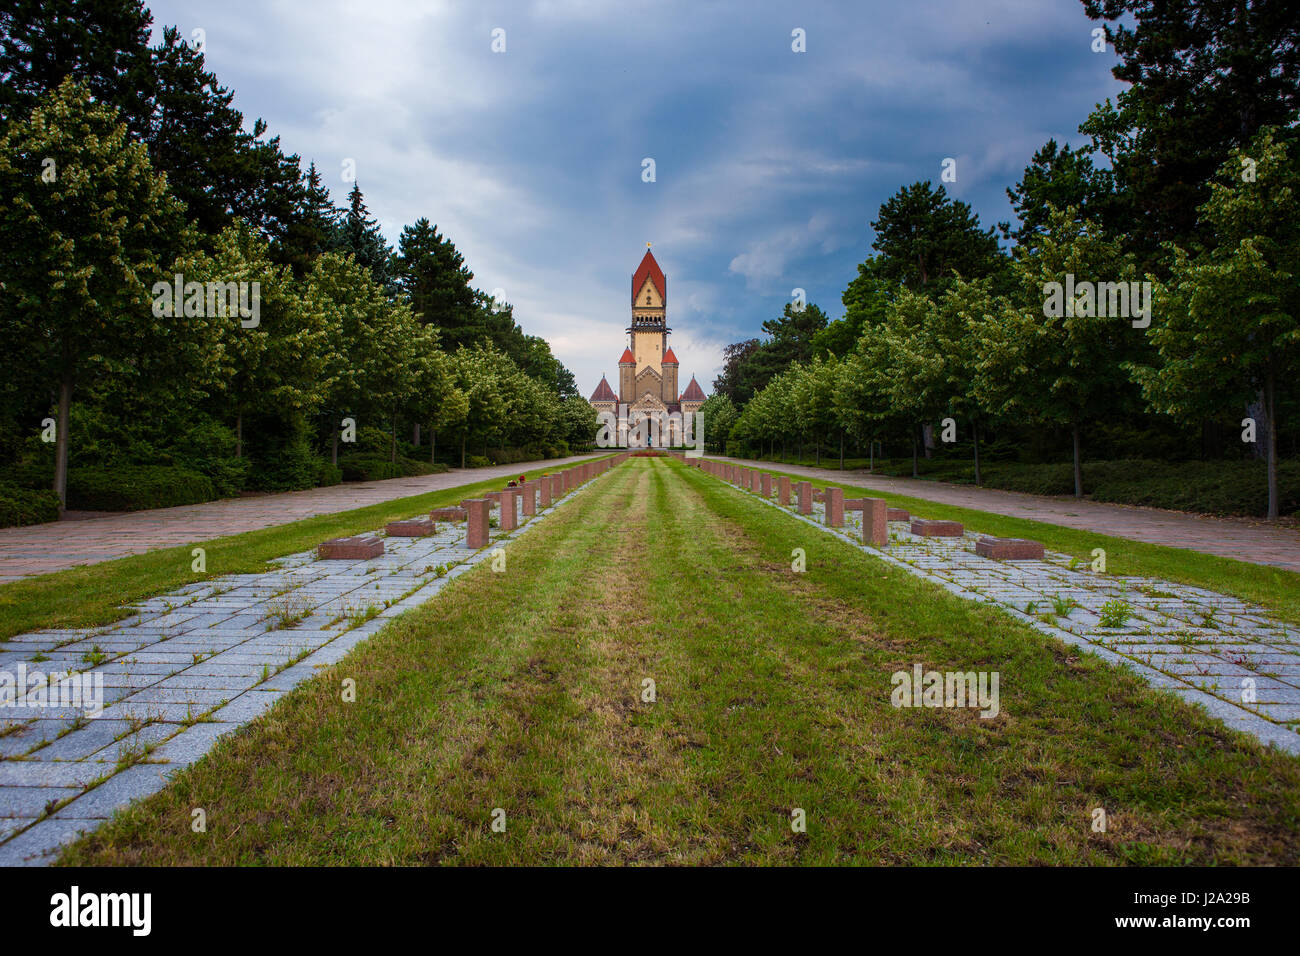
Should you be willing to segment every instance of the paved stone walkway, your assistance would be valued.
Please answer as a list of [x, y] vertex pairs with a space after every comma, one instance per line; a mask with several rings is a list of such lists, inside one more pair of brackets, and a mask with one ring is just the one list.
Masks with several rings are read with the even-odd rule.
[[[0, 647], [0, 866], [46, 864], [60, 847], [100, 824], [122, 806], [160, 790], [174, 773], [200, 759], [221, 738], [263, 713], [298, 684], [339, 660], [395, 617], [435, 597], [443, 586], [575, 498], [572, 492], [509, 532], [492, 531], [488, 547], [475, 552], [465, 549], [465, 522], [440, 523], [436, 535], [414, 538], [385, 538], [386, 552], [373, 560], [317, 560], [313, 551], [280, 558], [278, 569], [267, 573], [231, 575], [195, 584], [135, 606], [136, 615], [100, 628], [44, 631], [16, 636]], [[63, 686], [87, 691], [79, 700], [62, 694], [55, 700], [28, 692], [29, 706], [5, 704], [5, 678], [27, 677], [24, 688], [33, 688], [32, 674], [63, 674], [77, 671]], [[500, 505], [494, 505], [492, 527], [499, 526]]]
[[845, 511], [843, 529], [825, 525], [825, 504], [813, 501], [811, 516], [798, 515], [796, 503], [786, 507], [757, 493], [759, 499], [908, 572], [938, 584], [960, 597], [993, 604], [1042, 632], [1133, 670], [1152, 684], [1197, 704], [1228, 725], [1300, 756], [1300, 628], [1274, 620], [1266, 609], [1204, 589], [1147, 578], [1097, 573], [1068, 555], [1047, 552], [1043, 561], [998, 561], [975, 554], [975, 541], [982, 535], [968, 530], [961, 539], [913, 536], [908, 521], [888, 522], [890, 542], [883, 550], [862, 543], [862, 512]]
[[556, 468], [586, 460], [591, 456], [573, 457], [474, 469], [456, 469], [442, 474], [356, 483], [198, 504], [0, 530], [0, 582], [101, 562], [160, 548], [178, 546], [343, 511], [391, 500], [504, 477], [512, 477], [536, 468]]
[[1039, 521], [1129, 539], [1206, 553], [1300, 572], [1300, 532], [1291, 529], [1251, 525], [1235, 521], [1134, 506], [1040, 496], [918, 479], [875, 476], [861, 470], [817, 468], [732, 458], [712, 458], [743, 466], [783, 472], [819, 481], [839, 483], [993, 513]]

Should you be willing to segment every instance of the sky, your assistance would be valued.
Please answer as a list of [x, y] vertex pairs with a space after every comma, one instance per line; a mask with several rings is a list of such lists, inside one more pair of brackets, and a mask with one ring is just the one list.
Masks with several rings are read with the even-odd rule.
[[478, 288], [505, 296], [524, 332], [545, 337], [588, 395], [605, 372], [614, 382], [630, 316], [630, 279], [649, 242], [668, 279], [668, 318], [683, 388], [693, 374], [709, 392], [727, 343], [761, 335], [762, 321], [779, 316], [797, 288], [835, 319], [843, 314], [841, 294], [871, 250], [878, 207], [899, 188], [922, 179], [940, 183], [945, 159], [957, 161], [948, 193], [970, 204], [985, 226], [1013, 217], [1004, 189], [1018, 182], [1034, 151], [1050, 138], [1079, 144], [1078, 126], [1095, 105], [1123, 88], [1111, 75], [1114, 52], [1093, 53], [1093, 28], [1078, 0], [938, 0], [836, 3], [583, 0], [365, 0], [158, 0], [149, 4], [158, 33], [166, 24], [205, 41], [206, 60], [250, 123], [261, 116], [287, 152], [316, 163], [340, 206], [350, 188], [349, 167], [388, 240], [395, 244], [403, 226], [425, 216], [462, 251]]

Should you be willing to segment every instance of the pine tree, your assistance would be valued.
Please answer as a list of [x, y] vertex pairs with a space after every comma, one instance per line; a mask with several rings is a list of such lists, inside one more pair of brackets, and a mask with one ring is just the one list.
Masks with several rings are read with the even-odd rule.
[[968, 279], [981, 278], [1002, 270], [1005, 264], [992, 228], [984, 230], [968, 204], [948, 198], [943, 185], [933, 188], [927, 180], [902, 188], [881, 206], [876, 220], [871, 223], [877, 234], [872, 247], [878, 252], [877, 273], [880, 278], [935, 297], [958, 275]]
[[141, 0], [10, 0], [0, 11], [0, 124], [26, 116], [41, 97], [57, 89], [65, 78], [70, 76], [86, 84], [96, 101], [114, 107], [133, 133], [143, 138], [149, 131], [153, 74], [149, 46], [152, 17]]
[[398, 252], [395, 262], [397, 279], [401, 288], [409, 297], [412, 309], [421, 323], [431, 325], [439, 330], [444, 347], [451, 351], [479, 340], [488, 331], [480, 326], [480, 306], [472, 286], [473, 274], [465, 265], [463, 257], [452, 242], [441, 234], [426, 218], [422, 217], [413, 224], [406, 226], [399, 237]]
[[299, 210], [288, 228], [283, 245], [283, 256], [298, 278], [304, 277], [318, 257], [332, 248], [338, 234], [341, 216], [339, 210], [335, 207], [318, 171], [313, 161], [304, 177]]
[[348, 205], [339, 224], [334, 244], [336, 250], [353, 255], [358, 263], [369, 271], [379, 285], [389, 292], [396, 290], [396, 282], [391, 273], [390, 263], [393, 253], [384, 238], [376, 220], [369, 215], [359, 184], [355, 181], [348, 197]]
[[1208, 184], [1231, 148], [1245, 146], [1262, 127], [1294, 125], [1300, 105], [1300, 22], [1293, 0], [1224, 0], [1215, 3], [1192, 0], [1082, 0], [1088, 17], [1107, 23], [1107, 34], [1120, 61], [1112, 71], [1116, 78], [1132, 85], [1120, 93], [1114, 105], [1107, 99], [1080, 128], [1112, 165], [1121, 201], [1102, 225], [1129, 235], [1144, 266], [1156, 262], [1161, 242], [1187, 243], [1200, 234], [1196, 212], [1209, 196]]

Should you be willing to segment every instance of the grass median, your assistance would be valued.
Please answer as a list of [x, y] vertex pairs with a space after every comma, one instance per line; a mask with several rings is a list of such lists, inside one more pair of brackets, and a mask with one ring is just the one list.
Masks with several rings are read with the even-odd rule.
[[[66, 851], [61, 862], [75, 864], [767, 864], [1296, 863], [1300, 856], [1300, 761], [1264, 748], [1128, 673], [1068, 647], [991, 608], [974, 606], [711, 478], [663, 459], [632, 459], [508, 548], [504, 574], [480, 565], [298, 689], [154, 795]], [[966, 708], [894, 708], [890, 676], [916, 663], [938, 670], [1001, 672], [1000, 713], [989, 720]], [[189, 828], [195, 806], [206, 810], [207, 833]], [[807, 551], [807, 572], [791, 570], [793, 548]], [[340, 699], [343, 679], [356, 680], [356, 703]], [[1108, 815], [1105, 833], [1092, 829], [1098, 807]], [[791, 828], [799, 809], [807, 830]]]

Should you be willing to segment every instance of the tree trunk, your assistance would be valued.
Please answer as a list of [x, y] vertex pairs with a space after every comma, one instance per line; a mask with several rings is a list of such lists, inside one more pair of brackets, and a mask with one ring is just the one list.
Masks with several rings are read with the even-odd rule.
[[430, 430], [431, 445], [430, 464], [436, 464], [436, 430], [432, 428]]
[[417, 422], [413, 424], [413, 434], [412, 443], [414, 446], [419, 447], [421, 442], [421, 425]]
[[332, 446], [332, 464], [337, 467], [338, 463], [338, 449], [340, 437], [338, 429], [333, 429]]
[[840, 455], [839, 468], [842, 472], [844, 469], [844, 433], [841, 429], [840, 440]]
[[1073, 443], [1073, 464], [1075, 492], [1073, 497], [1082, 498], [1083, 494], [1082, 483], [1081, 454], [1080, 450], [1081, 442], [1080, 427], [1077, 422], [1072, 425]]
[[980, 462], [979, 451], [979, 426], [978, 421], [972, 421], [975, 483], [978, 488], [981, 484]]
[[1277, 478], [1277, 452], [1275, 418], [1275, 376], [1271, 360], [1266, 375], [1264, 400], [1265, 404], [1265, 413], [1268, 419], [1266, 435], [1268, 502], [1268, 518], [1273, 521], [1279, 517], [1279, 508]]
[[396, 442], [396, 432], [397, 420], [395, 415], [392, 420], [390, 431], [390, 461], [395, 464], [397, 455]]
[[59, 516], [62, 517], [66, 508], [67, 496], [68, 429], [69, 425], [70, 402], [73, 385], [71, 369], [65, 367], [60, 383], [56, 430], [55, 453], [55, 465], [53, 483], [53, 489], [59, 499]]
[[236, 459], [242, 458], [242, 410], [237, 411], [236, 432]]
[[462, 469], [466, 467], [466, 455], [467, 433], [462, 433], [461, 456], [461, 467]]
[[874, 458], [875, 440], [871, 439], [869, 442], [869, 473], [874, 475]]
[[918, 439], [916, 430], [914, 428], [912, 437], [913, 453], [912, 455], [913, 463], [912, 477], [915, 478], [919, 477], [918, 472]]

